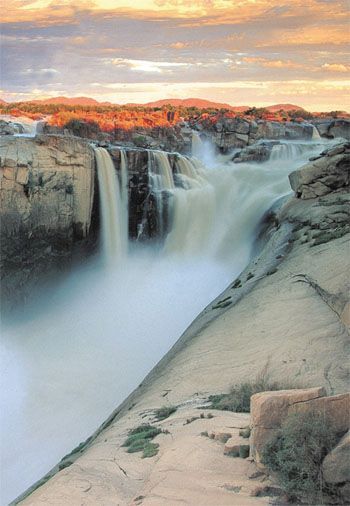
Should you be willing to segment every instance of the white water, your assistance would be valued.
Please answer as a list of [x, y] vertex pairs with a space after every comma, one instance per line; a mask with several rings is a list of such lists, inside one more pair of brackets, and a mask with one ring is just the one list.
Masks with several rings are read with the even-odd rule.
[[[228, 157], [220, 157], [209, 168], [183, 158], [177, 162], [178, 173], [173, 178], [164, 154], [158, 152], [149, 157], [159, 162], [150, 169], [153, 187], [161, 198], [162, 190], [168, 192], [172, 201], [172, 229], [163, 246], [146, 249], [138, 244], [123, 260], [112, 247], [108, 271], [96, 263], [77, 271], [64, 282], [43, 295], [26, 315], [3, 328], [2, 349], [1, 400], [6, 409], [1, 410], [2, 421], [1, 505], [5, 505], [43, 475], [65, 454], [87, 437], [135, 387], [178, 338], [196, 316], [242, 269], [248, 261], [256, 227], [262, 215], [278, 197], [289, 192], [288, 173], [300, 166], [314, 153], [321, 151], [322, 146], [313, 144], [310, 152], [298, 152], [295, 159], [277, 159], [261, 164], [232, 164]], [[114, 199], [123, 202], [125, 171], [120, 194], [115, 186], [112, 192], [102, 182], [110, 180], [110, 158], [99, 148], [96, 153], [102, 180], [101, 190], [104, 202], [118, 209]], [[111, 226], [110, 235], [122, 235], [122, 228]], [[118, 215], [123, 222], [123, 205]], [[106, 220], [114, 221], [107, 211]]]
[[[125, 202], [125, 188], [121, 193], [119, 182], [113, 162], [107, 150], [103, 148], [95, 148], [95, 154], [97, 166], [97, 171], [100, 190], [100, 195], [104, 197], [100, 199], [100, 204], [102, 220], [102, 241], [104, 260], [105, 264], [111, 266], [125, 257], [127, 249], [127, 231], [126, 227], [127, 213], [127, 208]], [[122, 183], [125, 186], [126, 170], [124, 154], [122, 157]]]
[[22, 126], [24, 131], [21, 133], [14, 134], [15, 137], [27, 137], [32, 138], [36, 136], [40, 132], [42, 128], [43, 120], [33, 120], [27, 117], [23, 116], [18, 117], [10, 115], [0, 115], [0, 119]]
[[122, 233], [123, 241], [125, 244], [125, 250], [127, 253], [128, 245], [128, 223], [129, 219], [128, 202], [128, 163], [126, 153], [124, 149], [121, 149], [120, 152], [121, 159], [120, 163], [121, 179], [121, 191], [122, 221]]
[[315, 138], [315, 142], [311, 142], [281, 141], [280, 143], [273, 146], [271, 151], [270, 158], [271, 161], [291, 161], [299, 159], [304, 156], [308, 156], [310, 157], [312, 153], [319, 144], [317, 142], [318, 138]]

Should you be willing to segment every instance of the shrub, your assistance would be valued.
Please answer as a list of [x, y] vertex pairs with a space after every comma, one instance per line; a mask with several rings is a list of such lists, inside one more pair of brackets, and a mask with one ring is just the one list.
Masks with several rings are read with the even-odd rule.
[[289, 416], [279, 432], [266, 445], [262, 453], [262, 461], [269, 469], [275, 473], [281, 486], [292, 500], [307, 500], [309, 504], [318, 504], [323, 503], [323, 495], [333, 495], [334, 491], [325, 484], [322, 478], [321, 465], [324, 458], [337, 443], [338, 437], [325, 418], [319, 413], [302, 413]]
[[240, 436], [247, 439], [248, 438], [249, 438], [251, 433], [251, 429], [249, 426], [245, 428], [240, 430], [239, 433]]
[[167, 418], [178, 409], [177, 408], [176, 406], [164, 406], [156, 410], [154, 414], [155, 414], [157, 421], [161, 421]]
[[249, 457], [250, 449], [250, 445], [240, 445], [239, 450], [239, 457], [244, 459]]
[[229, 411], [250, 413], [250, 399], [252, 395], [260, 392], [296, 388], [288, 384], [283, 384], [271, 381], [268, 372], [268, 362], [262, 370], [252, 382], [243, 382], [232, 387], [228, 394], [213, 395], [209, 397], [210, 404], [207, 408]]
[[152, 439], [162, 431], [159, 428], [150, 426], [145, 426], [144, 429], [137, 432], [129, 435], [123, 446], [130, 446], [134, 441], [142, 439]]
[[147, 443], [143, 449], [143, 453], [142, 458], [149, 458], [155, 456], [158, 452], [159, 444], [155, 443], [147, 442]]
[[152, 426], [148, 424], [143, 424], [129, 431], [127, 440], [123, 444], [123, 446], [127, 447], [127, 453], [133, 453], [143, 451], [142, 458], [148, 458], [153, 456], [157, 454], [158, 452], [159, 445], [149, 441], [162, 432], [158, 427]]

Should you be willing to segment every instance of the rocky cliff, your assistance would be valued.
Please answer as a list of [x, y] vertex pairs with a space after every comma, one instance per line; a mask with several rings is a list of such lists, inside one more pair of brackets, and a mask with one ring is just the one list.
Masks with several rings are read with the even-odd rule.
[[2, 284], [2, 303], [4, 310], [15, 302], [23, 301], [30, 297], [34, 286], [45, 274], [68, 267], [73, 257], [74, 246], [87, 240], [91, 224], [94, 187], [94, 150], [83, 140], [71, 137], [37, 136], [36, 138], [8, 137], [0, 139], [1, 177], [0, 197], [1, 201], [1, 262]]

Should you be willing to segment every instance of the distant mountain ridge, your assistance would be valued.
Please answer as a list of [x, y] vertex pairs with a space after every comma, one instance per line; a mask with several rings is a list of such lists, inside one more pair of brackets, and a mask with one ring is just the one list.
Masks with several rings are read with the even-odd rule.
[[249, 108], [249, 106], [233, 106], [229, 104], [225, 103], [220, 103], [207, 100], [203, 99], [193, 98], [186, 99], [164, 99], [143, 104], [138, 104], [143, 106], [152, 107], [161, 107], [165, 105], [169, 105], [177, 107], [189, 107], [206, 108], [227, 109], [236, 112], [243, 112]]
[[[249, 109], [252, 106], [235, 106], [225, 103], [215, 102], [208, 100], [196, 98], [179, 99], [176, 98], [172, 99], [163, 99], [146, 103], [129, 103], [124, 106], [158, 107], [169, 105], [176, 107], [189, 107], [222, 109], [226, 109], [235, 112], [243, 112]], [[27, 101], [26, 102], [41, 104], [56, 104], [69, 105], [92, 106], [96, 106], [103, 105], [108, 106], [119, 105], [119, 104], [108, 102], [100, 102], [94, 98], [81, 96], [82, 97], [71, 97], [59, 96], [47, 99], [39, 99]], [[296, 110], [305, 111], [302, 107], [292, 104], [278, 104], [264, 107], [268, 112], [276, 112], [280, 110], [289, 111]], [[4, 104], [9, 103], [1, 99], [0, 98], [0, 103]]]

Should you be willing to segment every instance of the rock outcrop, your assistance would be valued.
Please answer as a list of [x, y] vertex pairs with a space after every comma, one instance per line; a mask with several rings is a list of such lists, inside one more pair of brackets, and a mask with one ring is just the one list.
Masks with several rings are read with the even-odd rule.
[[[218, 150], [225, 153], [234, 148], [245, 148], [254, 144], [259, 140], [263, 139], [270, 140], [311, 140], [314, 136], [315, 128], [311, 123], [289, 122], [278, 122], [261, 120], [255, 121], [237, 117], [235, 118], [228, 118], [224, 117], [213, 123], [195, 124], [194, 128], [199, 130], [200, 134], [203, 139], [210, 139], [212, 143], [216, 146]], [[268, 145], [265, 150], [260, 147], [260, 157], [267, 156]], [[252, 160], [249, 156], [253, 153], [248, 150], [242, 154], [249, 157], [246, 161]]]
[[260, 468], [265, 469], [261, 461], [264, 448], [272, 439], [278, 435], [290, 416], [297, 414], [307, 414], [322, 420], [329, 431], [336, 437], [341, 438], [337, 445], [325, 456], [322, 462], [322, 478], [331, 488], [333, 495], [340, 495], [347, 505], [350, 498], [350, 439], [349, 432], [350, 420], [349, 416], [350, 410], [350, 393], [326, 397], [325, 390], [321, 388], [312, 388], [314, 389], [265, 392], [253, 395], [251, 399], [251, 423], [250, 454]]
[[350, 121], [345, 119], [335, 119], [333, 120], [317, 120], [313, 121], [321, 137], [333, 139], [334, 138], [341, 137], [345, 139], [350, 140]]
[[296, 196], [305, 199], [310, 199], [323, 196], [342, 188], [349, 186], [350, 166], [350, 143], [341, 143], [321, 153], [320, 157], [312, 161], [289, 175], [290, 182], [292, 189], [296, 192]]
[[1, 177], [1, 262], [2, 284], [2, 301], [4, 309], [19, 297], [22, 302], [29, 296], [36, 281], [52, 270], [64, 268], [72, 258], [74, 244], [87, 238], [91, 223], [94, 188], [94, 152], [87, 142], [77, 138], [50, 136], [39, 136], [35, 138], [26, 138], [4, 137], [0, 139]]
[[325, 389], [321, 387], [320, 388], [289, 390], [285, 390], [258, 393], [252, 396], [251, 401], [251, 456], [257, 463], [261, 463], [261, 452], [266, 444], [278, 431], [290, 412], [293, 406], [300, 403], [308, 402], [326, 395]]
[[261, 163], [267, 161], [270, 157], [272, 150], [273, 146], [279, 145], [279, 141], [263, 141], [263, 142], [252, 145], [245, 148], [234, 154], [232, 159], [234, 163], [258, 162]]
[[329, 397], [325, 396], [326, 392], [324, 388], [319, 387], [310, 389], [267, 392], [259, 393], [252, 396], [251, 401], [251, 455], [257, 463], [261, 463], [261, 453], [267, 442], [271, 440], [277, 433], [289, 415], [296, 413], [318, 413], [322, 415], [326, 421], [336, 433], [343, 434], [349, 429], [350, 394], [342, 394]]
[[24, 132], [24, 128], [22, 124], [15, 122], [0, 120], [0, 136], [12, 135], [17, 134], [23, 134]]
[[324, 459], [322, 465], [322, 471], [324, 480], [328, 483], [333, 484], [345, 484], [346, 482], [350, 482], [350, 434], [348, 431], [336, 446]]

